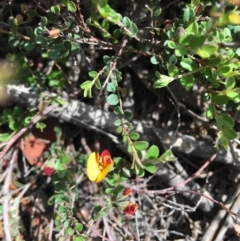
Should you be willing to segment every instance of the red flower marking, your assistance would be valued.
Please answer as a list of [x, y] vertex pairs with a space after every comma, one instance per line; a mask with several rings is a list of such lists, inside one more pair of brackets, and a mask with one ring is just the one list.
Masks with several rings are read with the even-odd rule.
[[104, 152], [103, 150], [100, 156], [100, 160], [99, 161], [101, 165], [106, 166], [110, 164], [111, 163], [112, 163], [111, 155], [108, 150], [104, 150]]
[[138, 209], [138, 205], [135, 203], [129, 203], [124, 209], [124, 213], [128, 215], [134, 215]]

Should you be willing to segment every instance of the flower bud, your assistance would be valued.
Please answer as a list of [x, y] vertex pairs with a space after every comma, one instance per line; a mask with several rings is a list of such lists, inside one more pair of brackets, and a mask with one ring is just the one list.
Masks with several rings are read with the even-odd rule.
[[139, 208], [137, 204], [135, 203], [128, 203], [128, 205], [123, 209], [125, 210], [123, 210], [125, 214], [130, 215], [134, 215], [138, 209]]
[[130, 187], [126, 187], [123, 192], [123, 195], [126, 196], [130, 195], [132, 193], [132, 189]]

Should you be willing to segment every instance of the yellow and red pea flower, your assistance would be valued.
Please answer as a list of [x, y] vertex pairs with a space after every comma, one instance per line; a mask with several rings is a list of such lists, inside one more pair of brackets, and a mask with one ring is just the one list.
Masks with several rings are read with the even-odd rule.
[[101, 182], [107, 175], [114, 163], [108, 150], [104, 150], [100, 155], [96, 152], [91, 153], [87, 161], [87, 175], [90, 180], [97, 183]]
[[132, 202], [128, 203], [126, 207], [125, 207], [123, 211], [124, 211], [125, 214], [130, 215], [134, 215], [138, 209], [139, 208], [138, 204], [134, 203], [130, 203]]

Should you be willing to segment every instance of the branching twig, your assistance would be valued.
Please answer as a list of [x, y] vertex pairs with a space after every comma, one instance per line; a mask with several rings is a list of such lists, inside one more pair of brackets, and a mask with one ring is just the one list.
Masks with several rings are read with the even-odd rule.
[[11, 182], [11, 178], [12, 174], [13, 165], [17, 158], [18, 150], [16, 149], [13, 153], [11, 160], [9, 163], [9, 164], [6, 177], [4, 183], [2, 191], [3, 193], [3, 216], [4, 226], [5, 240], [8, 241], [12, 241], [11, 234], [11, 225], [9, 221], [9, 201], [10, 197], [9, 190], [9, 186]]

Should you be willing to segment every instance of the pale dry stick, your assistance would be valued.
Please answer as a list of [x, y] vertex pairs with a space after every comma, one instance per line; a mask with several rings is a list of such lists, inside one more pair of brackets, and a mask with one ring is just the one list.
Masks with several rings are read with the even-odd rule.
[[54, 225], [54, 221], [53, 218], [51, 218], [49, 226], [48, 240], [51, 241], [52, 239]]
[[88, 145], [85, 137], [81, 137], [80, 140], [82, 146], [86, 153], [86, 154], [90, 155], [92, 152]]
[[17, 148], [16, 150], [14, 150], [13, 154], [8, 166], [7, 173], [2, 190], [3, 196], [3, 206], [2, 204], [3, 210], [3, 222], [4, 227], [5, 241], [12, 241], [10, 226], [11, 227], [9, 220], [9, 203], [10, 197], [9, 190], [9, 186], [11, 182], [11, 178], [13, 167], [14, 162], [17, 160], [18, 152]]
[[236, 189], [234, 191], [229, 197], [225, 204], [221, 203], [222, 202], [215, 201], [216, 204], [223, 208], [216, 215], [213, 219], [203, 236], [201, 240], [202, 241], [219, 241], [223, 240], [225, 234], [230, 225], [232, 225], [233, 227], [234, 216], [236, 216], [236, 213], [239, 212], [240, 208], [240, 185], [237, 185]]
[[238, 139], [234, 139], [233, 142], [237, 143], [240, 147], [240, 141]]
[[178, 104], [180, 108], [181, 108], [189, 115], [195, 119], [200, 121], [201, 122], [208, 124], [210, 124], [209, 120], [206, 119], [198, 115], [191, 110], [186, 107], [185, 104], [184, 104], [180, 102]]
[[229, 145], [230, 149], [233, 159], [234, 160], [236, 165], [239, 166], [240, 166], [240, 160], [238, 160], [238, 158], [235, 152], [234, 151], [232, 142], [229, 141]]
[[[91, 224], [86, 224], [89, 229], [95, 234], [99, 236], [98, 237], [102, 238], [102, 240], [111, 241], [113, 241], [103, 236], [98, 230], [91, 226]], [[88, 233], [89, 235], [89, 232]]]
[[112, 241], [116, 240], [116, 237], [114, 238], [111, 231], [108, 223], [106, 217], [103, 217], [103, 221], [105, 229], [106, 229], [106, 233], [107, 233], [109, 239]]
[[210, 159], [203, 164], [197, 171], [188, 178], [176, 186], [171, 187], [160, 190], [155, 191], [151, 191], [151, 194], [157, 195], [158, 194], [164, 194], [170, 191], [176, 190], [178, 188], [183, 186], [189, 182], [194, 180], [193, 179], [200, 175], [201, 172], [214, 160], [217, 154], [218, 153], [216, 153], [212, 155]]
[[33, 117], [31, 122], [25, 127], [20, 130], [17, 134], [15, 134], [4, 148], [2, 152], [0, 154], [0, 161], [8, 151], [17, 140], [26, 132], [31, 129], [34, 125], [35, 124], [43, 118], [43, 116], [47, 115], [48, 113], [58, 106], [58, 104], [53, 104], [53, 105], [46, 107], [46, 109], [40, 114], [38, 114]]
[[[124, 234], [130, 235], [131, 234], [128, 229], [124, 226], [123, 226], [121, 222], [118, 218], [117, 219], [113, 213], [110, 213], [110, 218], [115, 222], [116, 226], [117, 226], [120, 228], [114, 227], [123, 237], [127, 235]], [[121, 231], [122, 229], [125, 233], [125, 234]]]
[[140, 241], [140, 234], [139, 229], [138, 218], [136, 214], [135, 216], [136, 230], [136, 235], [137, 241]]

